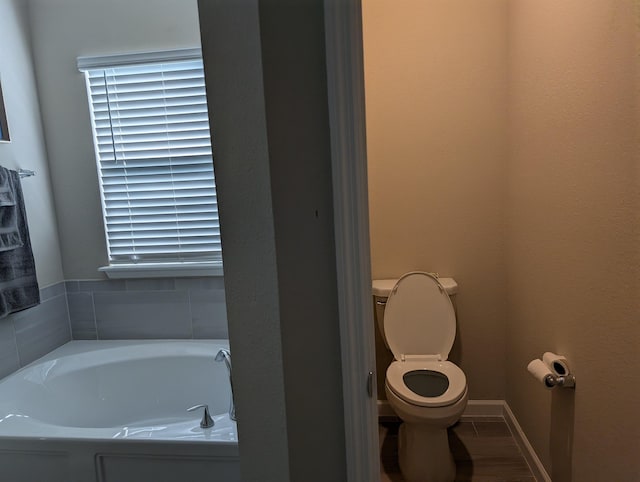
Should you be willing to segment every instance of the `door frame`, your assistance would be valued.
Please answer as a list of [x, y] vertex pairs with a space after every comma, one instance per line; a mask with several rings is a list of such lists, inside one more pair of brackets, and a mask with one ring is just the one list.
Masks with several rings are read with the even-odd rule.
[[348, 482], [378, 482], [380, 475], [379, 466], [373, 311], [371, 283], [365, 112], [362, 22], [361, 0], [325, 0], [325, 35], [330, 127], [331, 135], [334, 217], [338, 287], [344, 404], [347, 477]]

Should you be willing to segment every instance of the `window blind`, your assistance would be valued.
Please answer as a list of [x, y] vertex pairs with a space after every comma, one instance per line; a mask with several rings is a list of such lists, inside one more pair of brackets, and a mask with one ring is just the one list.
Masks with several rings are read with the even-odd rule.
[[107, 66], [84, 69], [90, 103], [110, 264], [200, 261], [221, 261], [221, 244], [202, 59], [145, 62], [138, 57], [133, 65]]

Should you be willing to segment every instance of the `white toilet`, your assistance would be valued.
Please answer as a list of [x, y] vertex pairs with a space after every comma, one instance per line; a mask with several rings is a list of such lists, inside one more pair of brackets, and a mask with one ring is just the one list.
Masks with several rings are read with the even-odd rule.
[[406, 482], [452, 482], [455, 478], [455, 466], [448, 442], [447, 428], [459, 420], [467, 404], [468, 397], [466, 377], [461, 369], [447, 359], [454, 342], [456, 333], [456, 321], [454, 309], [450, 298], [457, 290], [457, 284], [450, 278], [437, 279], [434, 275], [423, 272], [413, 272], [403, 275], [399, 280], [373, 280], [373, 291], [378, 309], [378, 322], [384, 339], [395, 359], [386, 371], [385, 391], [390, 405], [403, 422], [399, 434], [399, 465]]

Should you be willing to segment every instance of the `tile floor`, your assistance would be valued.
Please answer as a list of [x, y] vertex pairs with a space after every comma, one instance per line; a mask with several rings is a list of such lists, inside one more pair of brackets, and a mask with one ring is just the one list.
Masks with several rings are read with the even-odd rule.
[[[474, 418], [465, 418], [449, 429], [449, 442], [457, 467], [456, 482], [536, 482], [509, 429], [502, 417], [476, 417]], [[379, 428], [381, 463], [381, 482], [404, 482], [397, 461], [397, 438], [399, 422], [393, 419], [380, 421]]]

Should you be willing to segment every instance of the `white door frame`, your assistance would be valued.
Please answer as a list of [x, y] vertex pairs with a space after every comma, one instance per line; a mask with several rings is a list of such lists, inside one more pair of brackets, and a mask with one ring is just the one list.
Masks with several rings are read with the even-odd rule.
[[325, 24], [329, 109], [331, 137], [336, 255], [339, 296], [339, 307], [344, 403], [347, 474], [349, 482], [378, 482], [380, 476], [378, 446], [377, 407], [370, 257], [364, 87], [362, 17], [360, 0], [325, 0]]

